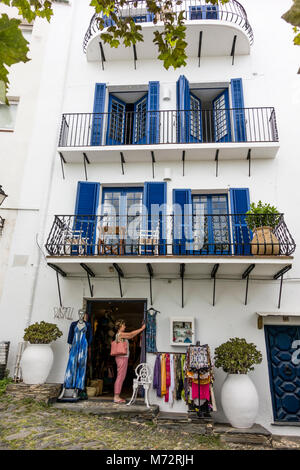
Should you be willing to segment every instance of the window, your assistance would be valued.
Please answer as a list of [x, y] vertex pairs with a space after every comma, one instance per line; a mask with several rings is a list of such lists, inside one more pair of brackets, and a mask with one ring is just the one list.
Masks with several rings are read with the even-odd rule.
[[138, 246], [137, 241], [140, 223], [139, 216], [142, 212], [143, 188], [141, 187], [129, 187], [125, 188], [103, 188], [103, 203], [102, 226], [107, 226], [116, 229], [112, 233], [112, 238], [120, 237], [121, 232], [125, 237], [125, 243], [124, 250], [125, 254], [134, 254], [138, 252]]
[[194, 249], [195, 252], [201, 252], [201, 254], [230, 254], [230, 230], [228, 210], [228, 202], [226, 194], [212, 195], [192, 195], [193, 213], [193, 227]]
[[212, 19], [218, 19], [219, 17], [219, 9], [218, 5], [208, 5], [210, 4], [203, 6], [191, 6], [190, 9], [190, 18], [191, 20]]
[[18, 102], [16, 101], [10, 101], [9, 99], [9, 106], [4, 104], [0, 104], [0, 130], [14, 130], [16, 118]]

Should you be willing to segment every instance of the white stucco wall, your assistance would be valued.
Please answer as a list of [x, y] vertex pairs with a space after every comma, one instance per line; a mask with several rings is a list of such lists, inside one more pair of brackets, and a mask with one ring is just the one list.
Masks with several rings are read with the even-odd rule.
[[[168, 202], [171, 203], [172, 188], [226, 190], [230, 187], [249, 187], [252, 201], [262, 200], [277, 206], [280, 212], [284, 212], [287, 225], [298, 245], [300, 229], [298, 210], [300, 201], [299, 184], [298, 126], [300, 107], [299, 49], [292, 45], [292, 28], [279, 18], [290, 6], [289, 0], [243, 0], [256, 39], [249, 56], [236, 57], [234, 67], [230, 57], [202, 58], [200, 69], [197, 58], [189, 58], [184, 69], [166, 71], [158, 61], [138, 59], [136, 71], [132, 62], [106, 63], [104, 72], [98, 62], [88, 63], [82, 51], [82, 41], [92, 14], [87, 1], [55, 6], [55, 16], [50, 26], [39, 20], [32, 34], [32, 45], [36, 47], [37, 62], [14, 67], [12, 71], [12, 95], [21, 96], [15, 134], [0, 136], [0, 144], [4, 151], [0, 161], [1, 183], [9, 195], [3, 207], [27, 209], [5, 212], [4, 218], [11, 218], [0, 244], [1, 267], [0, 284], [0, 340], [11, 340], [9, 367], [12, 373], [18, 341], [22, 340], [23, 330], [27, 323], [43, 320], [53, 322], [53, 307], [59, 305], [55, 271], [47, 267], [43, 248], [55, 214], [73, 214], [74, 210], [77, 182], [85, 180], [83, 165], [69, 163], [65, 167], [66, 180], [62, 179], [60, 162], [57, 152], [57, 145], [62, 112], [92, 112], [95, 82], [105, 82], [108, 86], [146, 84], [151, 80], [158, 80], [171, 89], [171, 101], [166, 102], [161, 99], [160, 109], [176, 109], [176, 80], [183, 73], [191, 83], [226, 82], [233, 78], [243, 77], [245, 107], [275, 106], [281, 148], [275, 160], [260, 159], [252, 161], [252, 176], [248, 178], [248, 163], [244, 161], [221, 161], [219, 167], [219, 177], [215, 177], [215, 162], [186, 162], [184, 178], [181, 164], [173, 162], [155, 164], [155, 181], [163, 181], [165, 166], [172, 169], [172, 179], [168, 184]], [[159, 310], [157, 346], [160, 351], [172, 350], [169, 344], [169, 318], [179, 316], [194, 317], [196, 322], [196, 339], [209, 344], [212, 350], [230, 337], [243, 337], [256, 344], [263, 354], [263, 362], [251, 375], [259, 393], [260, 409], [257, 422], [279, 434], [300, 434], [298, 428], [269, 426], [273, 422], [264, 331], [257, 329], [255, 311], [276, 311], [279, 292], [279, 281], [250, 281], [248, 305], [244, 305], [245, 281], [217, 280], [216, 306], [212, 307], [212, 280], [185, 280], [185, 308], [181, 308], [181, 280], [160, 279], [157, 272], [153, 284], [154, 305]], [[152, 181], [152, 169], [150, 163], [127, 163], [122, 176], [120, 164], [88, 164], [89, 181], [99, 181], [101, 185], [120, 184], [142, 184], [146, 181]], [[296, 251], [292, 270], [285, 275], [281, 312], [299, 311], [300, 253]], [[89, 297], [88, 283], [83, 275], [82, 279], [61, 279], [63, 303], [76, 309], [81, 308], [84, 297]], [[69, 321], [58, 321], [65, 335], [53, 345], [55, 360], [49, 381], [62, 382], [66, 365], [68, 349], [66, 343]], [[93, 279], [95, 298], [119, 298], [119, 286], [114, 274], [112, 278]], [[148, 279], [124, 279], [124, 298], [146, 298], [149, 294]], [[216, 370], [215, 391], [219, 410], [217, 418], [223, 421], [219, 393], [225, 374], [220, 370]], [[158, 399], [151, 392], [151, 400], [158, 403], [164, 411], [170, 406]], [[174, 403], [173, 411], [185, 410], [185, 403]], [[154, 355], [148, 355], [149, 363], [154, 364]]]

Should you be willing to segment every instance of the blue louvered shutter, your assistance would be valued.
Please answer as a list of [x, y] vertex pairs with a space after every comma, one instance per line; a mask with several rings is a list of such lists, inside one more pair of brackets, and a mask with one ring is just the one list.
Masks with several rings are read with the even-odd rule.
[[[143, 214], [144, 218], [144, 227], [147, 227], [148, 230], [154, 230], [159, 221], [160, 227], [160, 241], [159, 254], [166, 254], [167, 225], [166, 206], [167, 199], [166, 192], [167, 187], [165, 182], [145, 182], [144, 187], [143, 204], [147, 210], [147, 214]], [[163, 205], [163, 207], [159, 207]]]
[[157, 81], [150, 81], [148, 87], [148, 91], [147, 114], [147, 144], [158, 144], [160, 140], [159, 137], [159, 97], [160, 83]]
[[247, 225], [244, 214], [250, 209], [250, 203], [249, 188], [231, 188], [230, 191], [231, 209], [231, 213], [235, 215], [232, 216], [233, 235], [234, 253], [236, 255], [247, 256], [251, 255], [250, 243], [251, 237], [251, 233]]
[[[94, 254], [95, 250], [96, 231], [97, 219], [96, 215], [97, 213], [99, 198], [100, 183], [90, 182], [78, 182], [75, 208], [74, 229], [74, 237], [79, 236], [85, 240], [87, 245], [84, 249], [87, 255]], [[77, 246], [72, 246], [72, 254], [78, 254], [79, 250]]]
[[102, 144], [102, 140], [104, 117], [105, 102], [106, 90], [106, 83], [97, 83], [95, 87], [94, 101], [93, 116], [92, 122], [91, 141], [91, 146], [99, 146]]
[[246, 131], [245, 110], [242, 78], [232, 79], [231, 82], [232, 106], [233, 110], [233, 117], [235, 132], [235, 142], [246, 142], [247, 140]]
[[230, 115], [229, 104], [229, 93], [227, 88], [226, 90], [217, 96], [213, 101], [213, 110], [214, 128], [215, 142], [232, 142], [231, 131]]
[[189, 82], [184, 75], [181, 75], [177, 82], [177, 141], [180, 143], [185, 143], [189, 142], [190, 138], [190, 95]]
[[193, 241], [192, 218], [192, 197], [190, 189], [173, 189], [173, 205], [174, 209], [173, 220], [173, 253], [177, 255], [181, 255], [192, 254], [193, 250]]

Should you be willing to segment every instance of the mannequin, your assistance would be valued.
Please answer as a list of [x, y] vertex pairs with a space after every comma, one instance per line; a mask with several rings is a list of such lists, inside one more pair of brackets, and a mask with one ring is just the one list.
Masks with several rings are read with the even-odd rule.
[[[84, 310], [80, 309], [78, 312], [78, 321], [72, 322], [70, 326], [68, 337], [69, 351], [69, 358], [66, 370], [62, 392], [58, 398], [60, 400], [64, 398], [68, 399], [78, 400], [78, 391], [83, 391], [85, 387], [85, 382], [86, 368], [88, 349], [92, 341], [92, 331], [90, 323], [84, 320], [85, 316]], [[69, 393], [65, 391], [69, 389]]]

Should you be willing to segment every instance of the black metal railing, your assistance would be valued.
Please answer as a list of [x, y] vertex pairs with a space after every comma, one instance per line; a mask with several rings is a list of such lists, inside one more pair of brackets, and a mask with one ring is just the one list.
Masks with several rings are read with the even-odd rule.
[[[243, 6], [237, 0], [231, 0], [225, 4], [214, 5], [208, 4], [203, 0], [183, 0], [181, 4], [177, 5], [175, 1], [173, 8], [178, 14], [184, 11], [184, 20], [216, 20], [229, 22], [237, 25], [243, 29], [249, 38], [251, 46], [254, 40], [253, 30], [248, 21], [247, 14]], [[153, 16], [147, 10], [147, 6], [145, 1], [134, 1], [128, 2], [122, 10], [122, 17], [132, 17], [136, 23], [146, 23], [153, 22]], [[86, 53], [88, 41], [96, 34], [99, 33], [99, 22], [100, 14], [94, 14], [91, 20], [83, 42], [83, 49]], [[157, 21], [161, 21], [162, 17], [157, 16]], [[108, 19], [107, 26], [112, 24]]]
[[257, 108], [236, 108], [215, 110], [211, 109], [205, 110], [170, 110], [134, 112], [82, 113], [73, 113], [63, 114], [59, 142], [59, 147], [80, 147], [118, 145], [166, 144], [183, 143], [264, 142], [278, 142], [278, 135], [275, 109], [271, 107], [261, 107]]
[[272, 215], [273, 228], [266, 225], [266, 215], [253, 215], [248, 221], [249, 227], [244, 214], [209, 214], [181, 215], [176, 214], [170, 215], [159, 214], [151, 217], [139, 215], [135, 216], [56, 215], [46, 243], [46, 249], [50, 256], [108, 256], [115, 255], [124, 256], [128, 255], [145, 256], [182, 256], [186, 255], [205, 256], [245, 256], [258, 255], [273, 256], [277, 255], [288, 256], [295, 252], [296, 245], [285, 223], [283, 214]]

